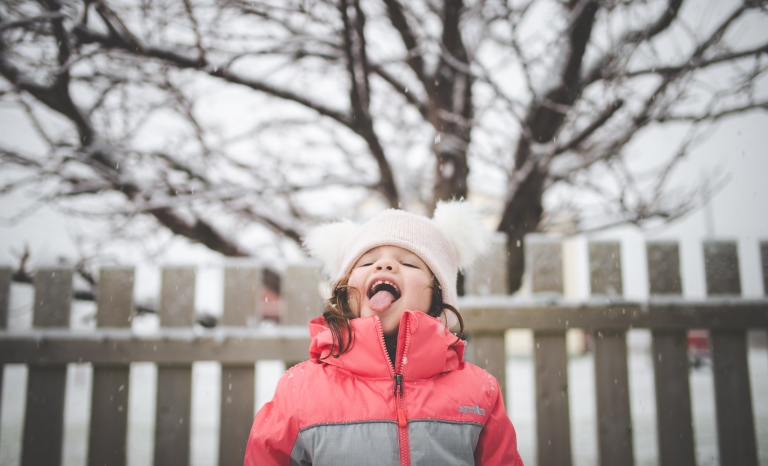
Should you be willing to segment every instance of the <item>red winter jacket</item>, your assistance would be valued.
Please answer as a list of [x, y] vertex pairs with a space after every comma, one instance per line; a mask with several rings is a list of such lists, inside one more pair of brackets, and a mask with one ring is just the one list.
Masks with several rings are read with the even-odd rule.
[[309, 323], [313, 338], [310, 350], [311, 359], [288, 370], [279, 381], [274, 398], [257, 413], [249, 438], [245, 460], [245, 466], [286, 465], [483, 465], [523, 465], [517, 450], [515, 431], [505, 411], [498, 383], [489, 373], [463, 360], [464, 344], [448, 331], [440, 321], [421, 312], [406, 311], [401, 320], [397, 346], [397, 361], [393, 368], [386, 350], [380, 320], [375, 316], [351, 320], [354, 340], [350, 350], [337, 358], [325, 356], [331, 351], [332, 337], [321, 317]]

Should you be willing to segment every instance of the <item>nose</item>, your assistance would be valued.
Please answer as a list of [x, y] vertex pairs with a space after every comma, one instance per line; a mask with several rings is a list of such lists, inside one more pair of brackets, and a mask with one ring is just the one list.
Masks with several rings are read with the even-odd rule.
[[376, 270], [384, 270], [393, 271], [395, 266], [395, 262], [390, 259], [386, 258], [381, 258], [376, 262], [375, 266]]

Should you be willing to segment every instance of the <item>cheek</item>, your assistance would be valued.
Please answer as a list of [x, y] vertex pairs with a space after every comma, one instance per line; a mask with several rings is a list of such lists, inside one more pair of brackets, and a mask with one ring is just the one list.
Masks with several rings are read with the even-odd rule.
[[425, 313], [428, 312], [431, 306], [432, 296], [432, 288], [428, 284], [425, 288], [420, 301], [421, 308]]
[[348, 282], [349, 285], [352, 286], [356, 288], [360, 288], [362, 281], [362, 280], [359, 273], [357, 273], [353, 272], [350, 276]]
[[431, 304], [432, 296], [432, 281], [420, 279], [414, 288], [417, 292], [415, 296], [414, 302], [410, 303], [412, 308], [417, 309], [423, 312], [428, 312]]
[[359, 315], [360, 313], [360, 306], [362, 298], [364, 294], [364, 279], [358, 274], [353, 273], [348, 280], [348, 285], [354, 288], [349, 290], [347, 294], [348, 299], [348, 303], [352, 311]]

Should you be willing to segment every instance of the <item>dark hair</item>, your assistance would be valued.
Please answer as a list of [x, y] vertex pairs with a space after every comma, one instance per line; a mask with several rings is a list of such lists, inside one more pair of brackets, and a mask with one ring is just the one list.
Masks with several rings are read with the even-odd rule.
[[[332, 287], [331, 295], [329, 299], [325, 301], [325, 309], [323, 317], [332, 333], [333, 342], [331, 352], [326, 356], [338, 357], [350, 349], [353, 337], [352, 329], [349, 323], [350, 320], [360, 317], [360, 298], [358, 289], [348, 284], [350, 273], [336, 280]], [[452, 313], [457, 319], [459, 326], [456, 343], [464, 336], [464, 322], [460, 312], [453, 306], [444, 302], [441, 287], [433, 275], [432, 293], [430, 307], [426, 314], [436, 318], [444, 318], [447, 324], [446, 311]], [[357, 305], [353, 308], [350, 304], [350, 298], [356, 299]]]

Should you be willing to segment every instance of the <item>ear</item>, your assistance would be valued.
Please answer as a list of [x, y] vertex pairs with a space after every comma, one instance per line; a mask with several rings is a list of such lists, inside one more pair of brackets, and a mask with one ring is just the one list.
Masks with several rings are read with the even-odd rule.
[[324, 271], [334, 279], [337, 275], [342, 262], [348, 241], [355, 232], [359, 229], [359, 225], [347, 220], [337, 222], [324, 224], [310, 229], [304, 239], [304, 247], [312, 257], [319, 259], [323, 262]]
[[472, 263], [477, 256], [482, 254], [486, 251], [488, 244], [488, 235], [483, 226], [478, 214], [469, 202], [463, 201], [452, 201], [448, 202], [438, 202], [432, 220], [436, 225], [448, 238], [454, 246], [457, 252], [457, 263], [459, 268], [463, 269]]

